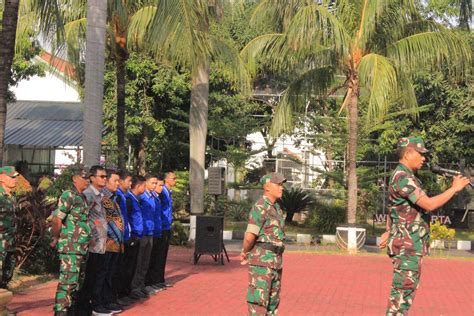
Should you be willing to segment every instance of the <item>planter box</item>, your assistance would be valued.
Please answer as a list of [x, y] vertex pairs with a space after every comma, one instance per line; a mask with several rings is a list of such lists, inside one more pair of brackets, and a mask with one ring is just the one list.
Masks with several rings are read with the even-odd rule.
[[322, 241], [325, 243], [329, 243], [333, 244], [336, 243], [336, 235], [322, 235]]
[[457, 241], [455, 240], [445, 240], [444, 244], [445, 248], [450, 249], [457, 249]]
[[313, 237], [309, 234], [297, 234], [296, 240], [297, 238], [297, 243], [301, 244], [305, 244], [307, 245], [311, 244], [312, 238]]
[[347, 250], [351, 253], [355, 253], [365, 244], [366, 236], [366, 229], [364, 228], [348, 225], [346, 226], [338, 226], [336, 229], [336, 242], [337, 246], [341, 249]]
[[471, 250], [472, 248], [471, 244], [473, 243], [471, 241], [467, 241], [461, 240], [463, 241], [459, 240], [461, 241], [457, 241], [457, 249], [460, 250]]
[[432, 240], [431, 243], [431, 248], [438, 249], [444, 249], [444, 240]]
[[233, 236], [233, 231], [229, 231], [225, 230], [223, 232], [223, 240], [232, 240]]

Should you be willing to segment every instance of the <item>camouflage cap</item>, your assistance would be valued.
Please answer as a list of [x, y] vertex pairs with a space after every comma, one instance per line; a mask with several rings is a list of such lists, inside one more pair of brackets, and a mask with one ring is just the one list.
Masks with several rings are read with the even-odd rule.
[[6, 175], [11, 177], [15, 177], [19, 175], [17, 171], [16, 171], [14, 166], [5, 166], [0, 168], [0, 174], [6, 174]]
[[268, 174], [262, 177], [261, 176], [260, 182], [263, 186], [264, 185], [270, 182], [277, 184], [285, 183], [287, 180], [282, 174], [278, 173], [270, 173], [272, 174]]
[[412, 148], [421, 153], [425, 153], [429, 151], [425, 148], [424, 142], [422, 138], [418, 136], [414, 137], [406, 137], [399, 139], [398, 143], [397, 144], [397, 149], [408, 148]]

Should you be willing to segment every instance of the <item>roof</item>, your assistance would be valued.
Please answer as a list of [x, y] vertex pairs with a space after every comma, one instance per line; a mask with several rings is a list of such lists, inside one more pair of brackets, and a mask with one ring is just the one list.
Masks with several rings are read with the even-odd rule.
[[76, 73], [75, 72], [75, 68], [73, 64], [63, 59], [56, 56], [54, 56], [50, 53], [46, 52], [42, 52], [39, 56], [40, 59], [44, 62], [45, 62], [60, 73], [67, 76], [67, 77], [74, 78]]
[[39, 101], [18, 101], [14, 103], [8, 104], [5, 137], [5, 144], [10, 145], [18, 145], [41, 146], [54, 147], [77, 146], [82, 145], [83, 123], [83, 104], [78, 102], [61, 102]]

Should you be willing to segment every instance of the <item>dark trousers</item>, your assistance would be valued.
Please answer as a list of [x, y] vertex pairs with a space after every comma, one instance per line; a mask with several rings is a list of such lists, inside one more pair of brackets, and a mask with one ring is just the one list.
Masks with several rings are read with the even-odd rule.
[[135, 290], [140, 290], [145, 288], [145, 278], [148, 271], [151, 253], [153, 245], [153, 236], [143, 236], [140, 240], [136, 267], [135, 271], [131, 285], [132, 292]]
[[139, 240], [134, 242], [126, 241], [124, 245], [124, 252], [120, 258], [119, 267], [115, 276], [117, 287], [117, 291], [118, 297], [123, 297], [129, 295], [131, 291], [131, 283], [135, 272], [139, 247]]
[[100, 300], [100, 291], [97, 290], [97, 288], [101, 288], [103, 284], [103, 280], [104, 279], [100, 280], [101, 275], [103, 274], [105, 269], [104, 265], [105, 261], [105, 254], [89, 253], [86, 265], [85, 276], [84, 282], [78, 296], [78, 308], [83, 310], [83, 308], [87, 309], [92, 299], [92, 305], [96, 306], [98, 302], [96, 301]]
[[165, 230], [167, 231], [162, 231], [161, 244], [159, 248], [159, 252], [157, 257], [158, 275], [157, 283], [164, 283], [165, 281], [165, 271], [167, 258], [169, 247], [170, 238], [171, 234], [170, 230]]
[[102, 283], [103, 285], [99, 295], [100, 299], [100, 304], [104, 305], [111, 303], [115, 303], [117, 297], [114, 276], [116, 271], [118, 267], [120, 257], [120, 253], [116, 252], [105, 252], [105, 268], [104, 279]]
[[145, 283], [147, 285], [151, 285], [158, 284], [160, 279], [160, 273], [159, 258], [162, 246], [163, 247], [164, 246], [161, 237], [154, 237], [153, 240], [153, 245], [150, 258], [150, 262], [148, 272], [146, 276]]

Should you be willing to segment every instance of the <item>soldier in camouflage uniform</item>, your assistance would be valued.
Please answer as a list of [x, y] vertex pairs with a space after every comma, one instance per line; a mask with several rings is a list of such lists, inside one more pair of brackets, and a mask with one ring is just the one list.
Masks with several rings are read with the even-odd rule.
[[389, 255], [392, 260], [394, 269], [392, 286], [386, 313], [388, 315], [406, 315], [413, 301], [420, 279], [422, 257], [428, 253], [429, 249], [430, 216], [428, 213], [438, 208], [447, 202], [453, 195], [461, 190], [469, 183], [469, 179], [459, 176], [454, 178], [452, 187], [439, 195], [429, 198], [422, 189], [420, 180], [415, 176], [415, 172], [421, 168], [425, 159], [422, 154], [427, 152], [422, 139], [418, 137], [401, 138], [397, 145], [400, 162], [391, 176], [389, 186], [389, 216], [387, 220], [387, 231], [381, 238], [381, 248], [387, 246]]
[[7, 284], [11, 280], [15, 266], [15, 245], [16, 223], [15, 217], [16, 215], [16, 204], [10, 192], [16, 186], [16, 177], [18, 174], [13, 166], [7, 166], [0, 169], [0, 288], [7, 288]]
[[249, 281], [247, 294], [246, 298], [248, 306], [248, 311], [249, 315], [275, 315], [278, 309], [281, 284], [282, 268], [282, 256], [284, 249], [285, 234], [283, 229], [284, 227], [284, 219], [283, 214], [276, 200], [281, 198], [283, 190], [283, 184], [287, 180], [280, 174], [275, 173], [265, 176], [259, 179], [264, 189], [264, 194], [256, 203], [250, 211], [248, 225], [245, 236], [241, 256], [241, 264], [249, 263]]
[[73, 313], [71, 306], [72, 306], [82, 278], [81, 273], [81, 268], [88, 252], [88, 248], [91, 236], [91, 228], [88, 219], [88, 214], [89, 210], [85, 198], [82, 193], [89, 184], [85, 173], [81, 170], [75, 170], [72, 180], [74, 185], [72, 189], [63, 192], [59, 199], [57, 209], [53, 212], [52, 229], [53, 239], [51, 243], [51, 247], [57, 247], [60, 261], [60, 266], [59, 281], [56, 293], [54, 309], [56, 315], [69, 315]]

